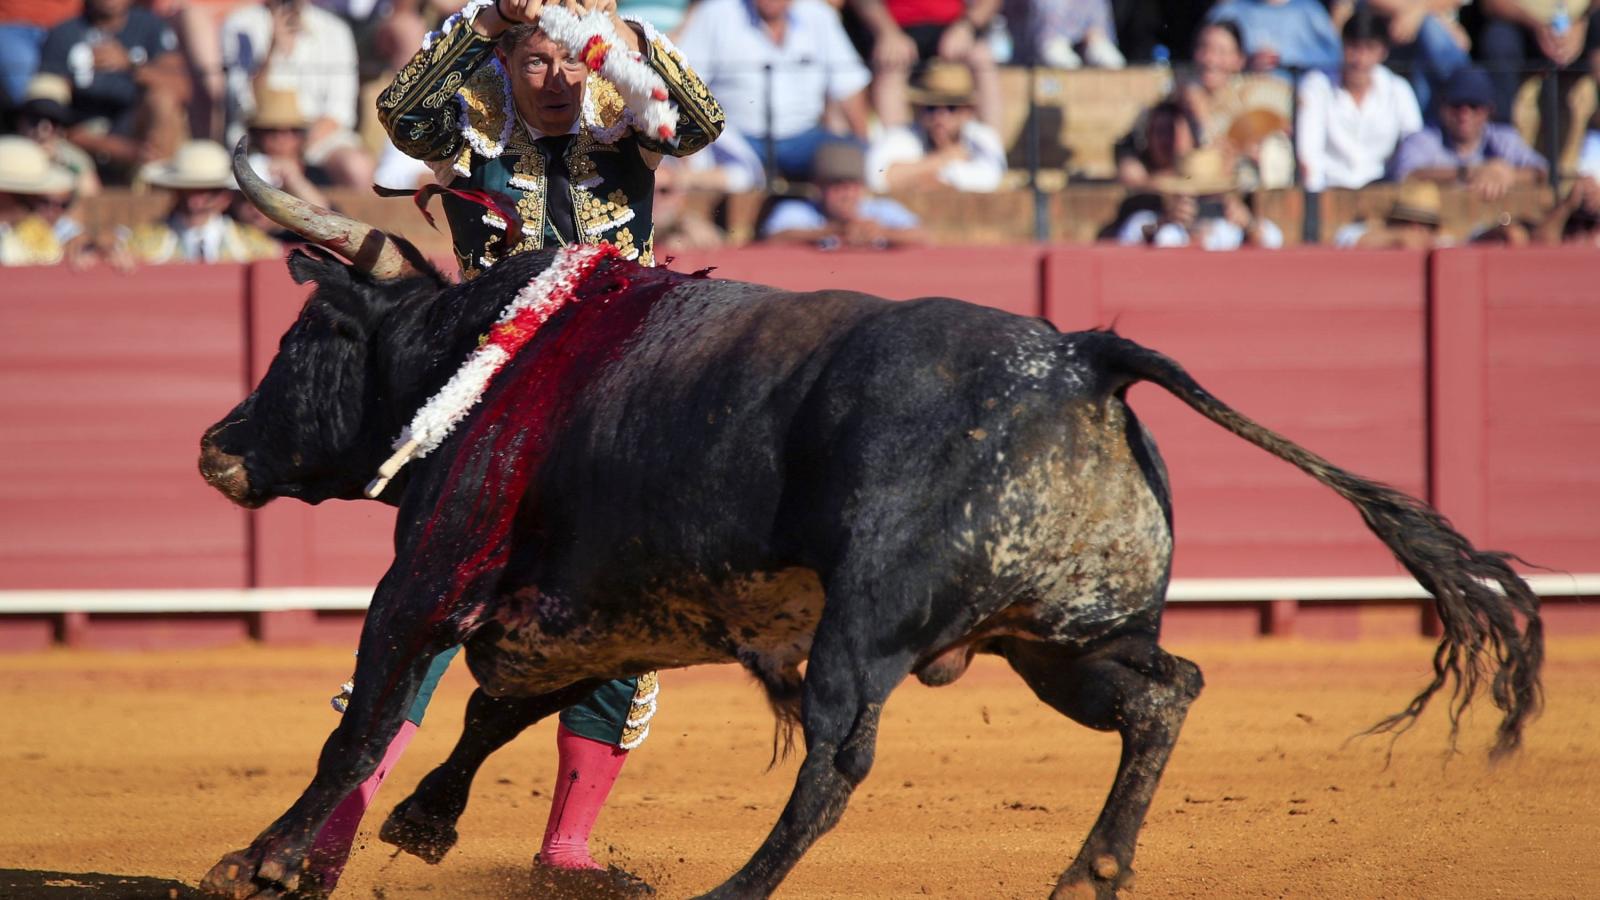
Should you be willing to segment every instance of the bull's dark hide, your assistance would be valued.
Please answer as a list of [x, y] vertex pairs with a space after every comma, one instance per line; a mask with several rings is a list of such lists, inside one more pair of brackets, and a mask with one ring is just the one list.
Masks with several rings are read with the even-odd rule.
[[[715, 896], [770, 894], [813, 841], [832, 826], [872, 763], [878, 717], [888, 693], [911, 673], [930, 685], [955, 681], [976, 652], [1002, 655], [1044, 702], [1087, 727], [1120, 732], [1124, 753], [1105, 808], [1057, 889], [1108, 898], [1129, 881], [1137, 833], [1188, 706], [1202, 686], [1198, 668], [1156, 644], [1171, 562], [1171, 496], [1158, 452], [1124, 399], [1130, 384], [1149, 380], [1225, 429], [1289, 462], [1354, 504], [1375, 534], [1435, 597], [1445, 630], [1429, 685], [1383, 728], [1404, 727], [1447, 684], [1453, 721], [1483, 685], [1503, 714], [1495, 750], [1512, 750], [1538, 704], [1542, 642], [1537, 600], [1497, 553], [1477, 550], [1423, 503], [1339, 469], [1214, 399], [1172, 360], [1105, 331], [1062, 335], [1047, 323], [940, 298], [896, 303], [843, 291], [805, 294], [653, 271], [610, 259], [507, 369], [449, 441], [403, 470], [381, 498], [397, 505], [396, 561], [377, 588], [362, 636], [355, 693], [306, 793], [247, 849], [223, 859], [205, 885], [233, 894], [316, 889], [298, 868], [311, 838], [341, 797], [377, 764], [433, 654], [462, 640], [478, 682], [462, 743], [385, 825], [385, 838], [434, 861], [449, 848], [473, 773], [488, 753], [599, 680], [701, 662], [739, 661], [803, 727], [806, 757], [787, 807], [756, 855]], [[257, 391], [205, 437], [201, 465], [208, 479], [239, 503], [359, 497], [404, 422], [455, 370], [503, 307], [551, 258], [543, 253], [507, 259], [471, 285], [443, 288], [436, 277], [377, 284], [327, 259], [296, 255], [291, 271], [319, 285]]]

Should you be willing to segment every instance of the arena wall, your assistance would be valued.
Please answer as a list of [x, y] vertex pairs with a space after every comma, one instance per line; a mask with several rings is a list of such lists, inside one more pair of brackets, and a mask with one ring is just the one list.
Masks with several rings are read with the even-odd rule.
[[[1561, 250], [1462, 249], [1425, 253], [1295, 250], [1230, 254], [1109, 248], [935, 247], [879, 254], [760, 248], [679, 254], [674, 268], [801, 289], [847, 287], [896, 298], [955, 296], [1074, 328], [1109, 327], [1177, 358], [1210, 390], [1248, 415], [1347, 467], [1433, 500], [1479, 544], [1507, 548], [1558, 572], [1539, 581], [1552, 595], [1596, 594], [1593, 577], [1562, 580], [1559, 573], [1600, 574], [1600, 475], [1593, 449], [1600, 441], [1600, 254]], [[353, 640], [364, 595], [387, 565], [392, 512], [371, 503], [280, 504], [248, 513], [224, 503], [194, 473], [198, 437], [258, 379], [309, 291], [271, 265], [147, 268], [127, 276], [110, 270], [8, 269], [0, 319], [0, 620], [0, 649], [38, 647], [57, 641], [94, 646], [163, 646], [240, 640]], [[1131, 400], [1168, 459], [1178, 512], [1175, 600], [1168, 631], [1219, 636], [1294, 633], [1339, 637], [1415, 632], [1429, 626], [1402, 574], [1346, 504], [1299, 472], [1218, 429], [1157, 389], [1140, 385]], [[1551, 603], [1551, 624], [1569, 630], [1600, 630], [1590, 606], [1564, 601]], [[342, 587], [336, 601], [302, 588]]]

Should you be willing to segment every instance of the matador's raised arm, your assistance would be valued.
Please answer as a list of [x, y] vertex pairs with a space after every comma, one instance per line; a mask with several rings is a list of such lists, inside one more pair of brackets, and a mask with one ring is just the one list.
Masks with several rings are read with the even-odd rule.
[[[432, 161], [454, 158], [462, 146], [461, 105], [456, 93], [478, 69], [490, 60], [496, 40], [475, 32], [472, 19], [494, 0], [475, 0], [447, 20], [440, 30], [428, 35], [421, 50], [398, 72], [393, 83], [377, 98], [379, 120], [399, 150], [419, 160]], [[661, 76], [679, 113], [674, 143], [638, 131], [635, 136], [645, 149], [666, 155], [687, 156], [710, 144], [721, 132], [725, 114], [708, 89], [672, 43], [647, 23], [628, 20], [640, 35], [644, 61]]]

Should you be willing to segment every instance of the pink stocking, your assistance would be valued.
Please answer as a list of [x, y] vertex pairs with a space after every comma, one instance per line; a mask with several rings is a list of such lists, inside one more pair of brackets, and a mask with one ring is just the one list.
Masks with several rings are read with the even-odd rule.
[[588, 846], [589, 836], [607, 797], [629, 753], [614, 745], [580, 736], [561, 725], [557, 731], [559, 765], [550, 814], [539, 855], [541, 863], [559, 868], [580, 869], [602, 869], [590, 856]]
[[403, 722], [400, 729], [389, 745], [382, 760], [374, 772], [343, 799], [318, 834], [308, 858], [309, 870], [320, 883], [324, 891], [331, 892], [340, 877], [348, 859], [354, 839], [363, 816], [390, 770], [398, 761], [419, 727], [408, 720]]

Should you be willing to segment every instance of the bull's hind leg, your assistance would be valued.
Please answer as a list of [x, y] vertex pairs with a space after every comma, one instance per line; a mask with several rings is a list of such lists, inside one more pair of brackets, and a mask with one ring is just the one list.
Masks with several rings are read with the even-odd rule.
[[837, 823], [853, 790], [865, 779], [873, 763], [878, 726], [883, 703], [891, 692], [908, 674], [916, 656], [912, 648], [887, 654], [877, 636], [866, 632], [861, 622], [847, 622], [832, 604], [819, 626], [810, 654], [802, 700], [802, 722], [807, 750], [791, 796], [776, 825], [748, 863], [729, 880], [705, 896], [709, 898], [765, 897], [771, 894], [808, 848]]
[[1003, 655], [1043, 701], [1081, 724], [1099, 730], [1120, 732], [1123, 750], [1113, 785], [1099, 816], [1073, 863], [1059, 878], [1052, 900], [1071, 898], [1111, 898], [1132, 879], [1131, 864], [1139, 831], [1192, 699], [1196, 697], [1204, 684], [1197, 666], [1162, 650], [1151, 635], [1124, 636], [1086, 654], [1055, 645], [1011, 640], [1002, 647]]
[[467, 805], [471, 783], [484, 761], [493, 753], [539, 721], [583, 699], [599, 685], [597, 681], [587, 680], [557, 691], [531, 697], [493, 698], [478, 688], [468, 702], [462, 734], [448, 758], [423, 778], [414, 792], [394, 808], [379, 832], [380, 839], [431, 864], [438, 864], [457, 841], [456, 823]]

